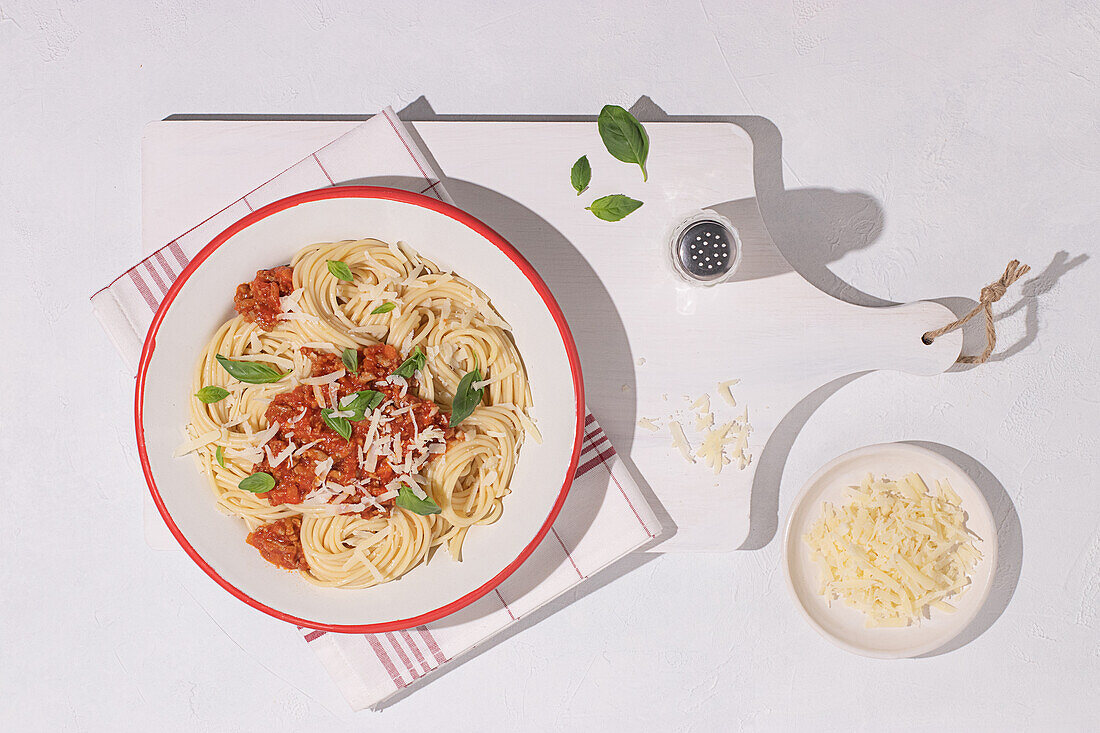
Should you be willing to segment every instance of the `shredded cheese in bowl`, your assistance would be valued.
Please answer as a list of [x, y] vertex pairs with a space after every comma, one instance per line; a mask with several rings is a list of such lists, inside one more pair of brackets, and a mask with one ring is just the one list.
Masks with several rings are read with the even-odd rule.
[[933, 495], [919, 475], [912, 472], [899, 481], [867, 475], [859, 487], [850, 487], [851, 501], [842, 506], [825, 503], [822, 512], [803, 538], [820, 570], [821, 584], [819, 592], [831, 601], [837, 599], [866, 615], [866, 627], [904, 627], [930, 617], [931, 609], [952, 613], [955, 609], [948, 601], [964, 592], [971, 583], [970, 574], [983, 556], [974, 543], [976, 536], [967, 529], [962, 502], [946, 480], [938, 482]]

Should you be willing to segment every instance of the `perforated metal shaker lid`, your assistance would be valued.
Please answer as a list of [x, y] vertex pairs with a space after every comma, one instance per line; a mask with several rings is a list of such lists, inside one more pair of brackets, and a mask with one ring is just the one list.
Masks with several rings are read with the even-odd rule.
[[704, 210], [689, 217], [674, 229], [669, 246], [673, 268], [684, 280], [703, 285], [711, 285], [726, 280], [732, 275], [740, 260], [741, 244], [736, 231], [728, 220], [712, 211]]

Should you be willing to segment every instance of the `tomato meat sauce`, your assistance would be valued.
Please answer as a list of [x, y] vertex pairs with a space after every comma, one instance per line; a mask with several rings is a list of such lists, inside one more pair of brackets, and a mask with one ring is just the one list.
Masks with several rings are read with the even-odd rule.
[[248, 535], [246, 542], [256, 548], [264, 559], [281, 568], [289, 570], [308, 570], [309, 566], [305, 558], [300, 539], [301, 519], [296, 516], [284, 518], [262, 525]]
[[[444, 446], [456, 438], [455, 431], [449, 427], [449, 416], [434, 403], [415, 395], [417, 381], [409, 378], [406, 386], [385, 381], [404, 360], [392, 345], [379, 344], [357, 349], [357, 371], [347, 373], [332, 384], [317, 387], [302, 385], [274, 397], [264, 413], [269, 425], [279, 424], [279, 429], [266, 445], [264, 459], [253, 466], [253, 472], [266, 472], [275, 479], [275, 488], [263, 494], [271, 504], [300, 504], [321, 482], [317, 465], [331, 458], [333, 462], [324, 481], [355, 488], [352, 496], [333, 497], [329, 503], [361, 503], [365, 492], [376, 498], [390, 491], [388, 486], [399, 474], [386, 458], [378, 457], [372, 470], [367, 471], [360, 458], [370, 447], [365, 444], [371, 425], [371, 410], [362, 420], [351, 422], [351, 437], [347, 440], [324, 422], [322, 410], [332, 407], [330, 387], [335, 385], [337, 403], [346, 396], [365, 390], [374, 390], [384, 395], [380, 406], [388, 421], [378, 426], [374, 439], [393, 442], [396, 435], [402, 457], [411, 450], [426, 451], [427, 447], [414, 445], [417, 434], [436, 427], [442, 435]], [[304, 563], [303, 556], [283, 547], [286, 525], [266, 530], [286, 520], [279, 520], [254, 530], [248, 541], [270, 562], [287, 569], [307, 569], [285, 563]], [[300, 350], [311, 361], [313, 378], [346, 370], [341, 358], [334, 354], [307, 347]], [[388, 515], [396, 499], [374, 500], [379, 505], [355, 512], [366, 518]], [[292, 442], [296, 449], [312, 444], [303, 451], [271, 465]], [[439, 454], [428, 451], [426, 465]], [[317, 389], [324, 400], [318, 404]]]
[[263, 330], [270, 331], [276, 326], [278, 314], [282, 313], [280, 297], [293, 293], [293, 269], [288, 266], [281, 266], [270, 269], [257, 271], [255, 280], [238, 285], [234, 297], [234, 308], [247, 321], [257, 323]]

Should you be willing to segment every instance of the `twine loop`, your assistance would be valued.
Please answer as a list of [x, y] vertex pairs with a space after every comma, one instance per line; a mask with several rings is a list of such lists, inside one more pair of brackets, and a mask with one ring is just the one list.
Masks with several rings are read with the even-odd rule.
[[982, 364], [987, 360], [996, 346], [996, 334], [993, 318], [992, 305], [1001, 299], [1009, 287], [1030, 270], [1029, 265], [1021, 265], [1018, 260], [1012, 260], [1008, 265], [1003, 275], [997, 280], [981, 288], [979, 303], [968, 313], [955, 321], [935, 330], [927, 332], [921, 337], [924, 344], [930, 344], [939, 336], [959, 328], [980, 312], [984, 311], [987, 341], [985, 350], [979, 356], [959, 356], [958, 363]]

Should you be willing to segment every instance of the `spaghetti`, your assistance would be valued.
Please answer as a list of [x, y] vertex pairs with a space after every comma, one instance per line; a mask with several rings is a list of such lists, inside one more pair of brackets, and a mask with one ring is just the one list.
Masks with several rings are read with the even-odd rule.
[[219, 327], [195, 367], [188, 439], [178, 453], [194, 453], [216, 496], [219, 509], [245, 520], [249, 541], [265, 559], [321, 586], [364, 588], [395, 579], [429, 558], [440, 544], [458, 561], [470, 526], [495, 522], [501, 515], [520, 446], [529, 431], [537, 441], [539, 435], [527, 413], [531, 399], [525, 369], [504, 321], [474, 285], [426, 260], [406, 245], [368, 239], [307, 246], [288, 265], [258, 272], [256, 280], [239, 286], [233, 300], [239, 314]]

